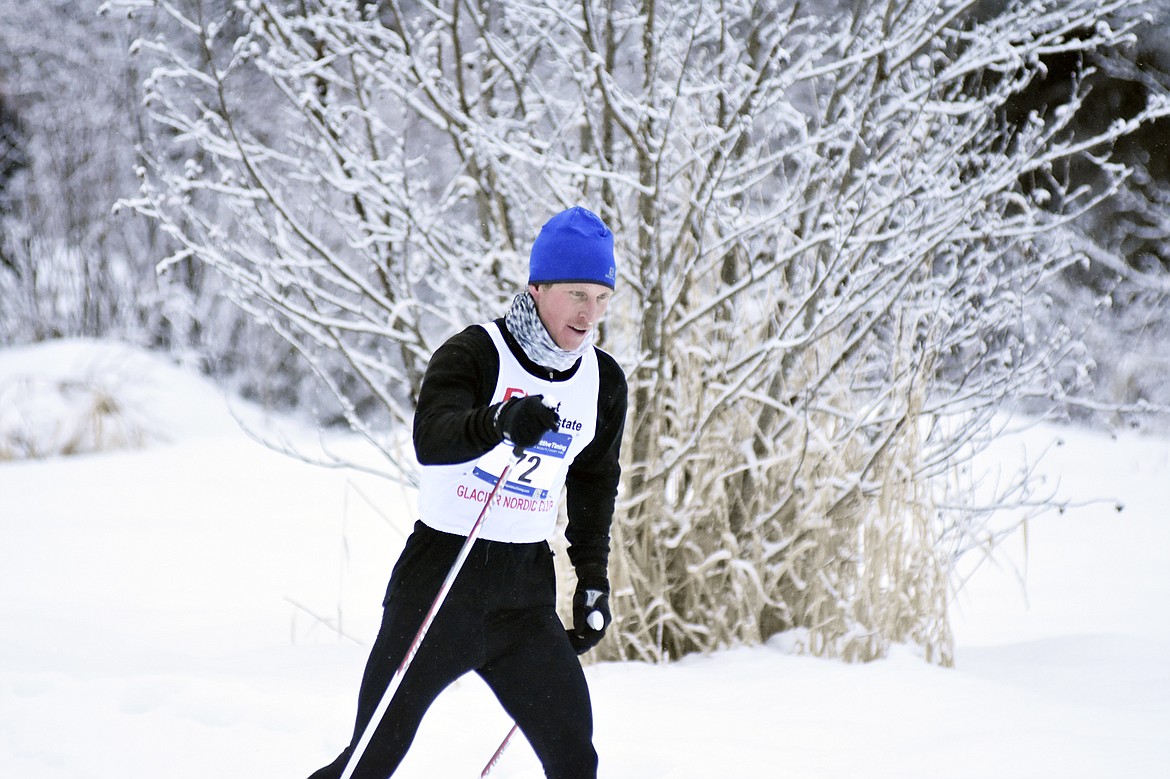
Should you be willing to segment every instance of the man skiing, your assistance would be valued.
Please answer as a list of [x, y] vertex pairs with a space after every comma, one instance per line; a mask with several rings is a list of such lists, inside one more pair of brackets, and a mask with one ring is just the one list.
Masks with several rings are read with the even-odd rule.
[[[608, 570], [609, 532], [620, 474], [619, 455], [627, 405], [627, 379], [614, 359], [593, 345], [594, 332], [607, 307], [616, 279], [612, 234], [597, 215], [576, 206], [553, 216], [543, 227], [531, 248], [529, 282], [503, 318], [467, 328], [447, 341], [432, 356], [417, 400], [413, 436], [420, 469], [419, 518], [392, 572], [383, 605], [383, 621], [363, 674], [353, 741], [334, 761], [309, 779], [386, 779], [400, 764], [427, 709], [444, 688], [471, 670], [484, 680], [528, 740], [550, 779], [594, 779], [598, 760], [592, 741], [592, 710], [586, 681], [577, 655], [597, 645], [610, 623]], [[467, 557], [405, 675], [362, 750], [357, 745], [513, 450], [524, 452], [508, 472]], [[562, 486], [566, 494], [568, 557], [577, 575], [572, 628], [566, 631], [557, 614], [553, 556], [547, 540], [554, 534]]]

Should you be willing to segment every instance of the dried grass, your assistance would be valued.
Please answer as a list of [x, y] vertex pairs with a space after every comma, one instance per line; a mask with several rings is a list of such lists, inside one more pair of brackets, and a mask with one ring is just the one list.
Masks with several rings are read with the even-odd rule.
[[[922, 376], [931, 366], [921, 362], [891, 367], [898, 377], [878, 414], [872, 397], [852, 391], [850, 381], [822, 383], [816, 406], [783, 409], [765, 432], [759, 427], [776, 405], [758, 393], [744, 392], [715, 405], [720, 389], [717, 379], [664, 382], [655, 396], [662, 420], [640, 420], [656, 429], [646, 438], [662, 442], [657, 470], [632, 462], [627, 469], [640, 482], [635, 503], [627, 499], [614, 523], [611, 569], [615, 626], [599, 657], [660, 662], [737, 645], [761, 643], [780, 633], [791, 633], [796, 650], [856, 662], [884, 657], [893, 644], [915, 644], [930, 662], [950, 665], [953, 642], [947, 620], [948, 562], [939, 547], [943, 529], [934, 500], [938, 480], [925, 474], [922, 430], [927, 429]], [[701, 433], [688, 441], [676, 427], [680, 419], [701, 420]], [[817, 375], [815, 354], [793, 375], [810, 382]]]
[[49, 380], [17, 376], [0, 387], [0, 461], [30, 460], [142, 447], [149, 437], [148, 429], [137, 416], [128, 409], [113, 390], [96, 380]]

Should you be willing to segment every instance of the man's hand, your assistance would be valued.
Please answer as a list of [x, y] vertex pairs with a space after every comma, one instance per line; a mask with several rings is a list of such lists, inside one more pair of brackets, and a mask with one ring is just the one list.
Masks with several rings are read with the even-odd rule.
[[596, 646], [602, 639], [612, 619], [608, 601], [610, 585], [607, 579], [591, 577], [579, 580], [573, 600], [573, 615], [574, 627], [569, 632], [569, 640], [578, 654], [582, 654]]
[[495, 416], [497, 428], [501, 435], [513, 444], [522, 448], [528, 448], [539, 442], [545, 433], [558, 429], [560, 422], [559, 415], [556, 410], [546, 405], [542, 394], [518, 398], [514, 398], [504, 402], [498, 406]]

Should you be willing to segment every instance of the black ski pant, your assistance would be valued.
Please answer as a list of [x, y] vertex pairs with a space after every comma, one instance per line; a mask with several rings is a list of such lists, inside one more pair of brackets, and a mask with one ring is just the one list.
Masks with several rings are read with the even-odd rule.
[[[551, 551], [546, 543], [516, 544], [478, 540], [355, 769], [352, 779], [387, 779], [401, 763], [429, 706], [448, 685], [472, 670], [484, 680], [532, 746], [549, 779], [595, 779], [598, 759], [592, 743], [592, 710], [585, 676], [555, 609], [555, 580]], [[332, 764], [317, 771], [309, 779], [339, 779], [465, 539], [417, 524], [393, 572], [386, 596], [381, 627], [367, 663], [359, 693], [357, 719], [351, 743]], [[450, 723], [454, 739], [465, 723]]]

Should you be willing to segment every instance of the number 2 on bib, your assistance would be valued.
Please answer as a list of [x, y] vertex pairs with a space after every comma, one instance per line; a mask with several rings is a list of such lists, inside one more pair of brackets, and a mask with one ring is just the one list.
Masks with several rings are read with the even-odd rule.
[[[565, 458], [573, 438], [569, 433], [549, 432], [535, 445], [525, 450], [524, 456], [509, 474], [509, 478], [502, 487], [502, 491], [542, 499], [547, 498], [551, 490], [563, 482], [566, 467]], [[474, 474], [485, 482], [495, 483], [510, 457], [511, 449], [504, 443], [486, 454], [477, 461], [473, 469]]]

